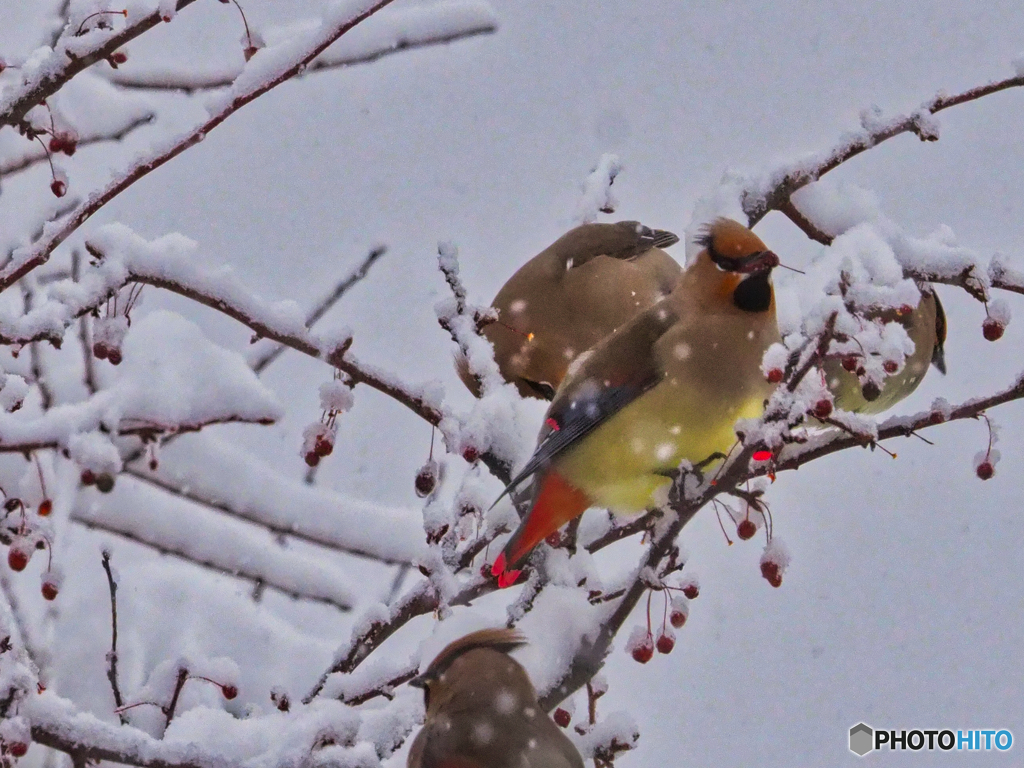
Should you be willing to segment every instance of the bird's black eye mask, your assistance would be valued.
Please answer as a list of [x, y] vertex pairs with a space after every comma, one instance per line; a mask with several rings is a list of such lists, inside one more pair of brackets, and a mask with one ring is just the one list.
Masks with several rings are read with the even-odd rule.
[[771, 307], [772, 289], [770, 282], [770, 270], [765, 270], [742, 280], [733, 292], [733, 304], [742, 311], [754, 313], [765, 312]]

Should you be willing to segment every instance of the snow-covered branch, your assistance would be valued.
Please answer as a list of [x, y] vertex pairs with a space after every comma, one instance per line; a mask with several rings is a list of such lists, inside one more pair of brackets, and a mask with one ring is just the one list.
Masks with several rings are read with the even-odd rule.
[[[43, 56], [34, 56], [21, 67], [22, 80], [18, 85], [10, 88], [0, 98], [0, 127], [17, 125], [23, 121], [30, 110], [58, 91], [74, 77], [95, 63], [108, 59], [121, 47], [161, 23], [166, 13], [155, 0], [134, 4], [120, 28], [95, 26], [78, 34], [81, 28], [75, 27], [74, 20], [66, 27], [51, 50]], [[192, 4], [196, 0], [178, 0], [174, 8], [179, 11]]]
[[[41, 239], [26, 247], [16, 250], [10, 262], [0, 269], [0, 293], [49, 259], [54, 250], [96, 212], [136, 182], [204, 139], [208, 133], [241, 108], [304, 70], [311, 62], [344, 34], [388, 4], [391, 0], [366, 1], [341, 5], [337, 18], [329, 15], [316, 29], [285, 42], [274, 48], [262, 49], [253, 56], [220, 101], [220, 106], [212, 110], [210, 118], [167, 146], [156, 150], [149, 157], [139, 160], [109, 183], [104, 189], [91, 195], [62, 222], [46, 228]], [[18, 99], [0, 105], [0, 125], [4, 124], [6, 115], [23, 114], [48, 94], [35, 92], [38, 88], [28, 90], [34, 95], [31, 103], [21, 107]], [[155, 12], [145, 19], [155, 18], [145, 29], [161, 20], [159, 13]], [[139, 21], [132, 29], [139, 27], [139, 35], [146, 21]], [[188, 4], [193, 0], [179, 0], [178, 8]], [[98, 50], [106, 50], [108, 43]]]
[[749, 226], [753, 226], [772, 210], [787, 211], [791, 206], [790, 199], [793, 193], [819, 179], [845, 162], [891, 138], [906, 133], [912, 133], [923, 141], [936, 141], [939, 137], [939, 128], [932, 116], [949, 108], [974, 101], [1003, 90], [1024, 86], [1024, 75], [1018, 75], [973, 88], [952, 96], [940, 93], [924, 103], [912, 113], [887, 119], [872, 111], [866, 111], [861, 115], [862, 130], [847, 134], [839, 144], [823, 153], [815, 154], [794, 162], [779, 165], [759, 177], [747, 181], [741, 194], [742, 207], [749, 220]]
[[[447, 44], [497, 31], [497, 19], [488, 5], [477, 0], [456, 0], [423, 7], [407, 8], [376, 16], [373, 20], [360, 28], [361, 34], [350, 34], [317, 57], [296, 77], [373, 62], [396, 53]], [[229, 87], [243, 70], [241, 66], [203, 69], [180, 67], [117, 69], [105, 74], [109, 81], [123, 88], [149, 90], [171, 90], [187, 93]], [[271, 46], [300, 26], [302, 22], [284, 29], [263, 31], [263, 37]]]

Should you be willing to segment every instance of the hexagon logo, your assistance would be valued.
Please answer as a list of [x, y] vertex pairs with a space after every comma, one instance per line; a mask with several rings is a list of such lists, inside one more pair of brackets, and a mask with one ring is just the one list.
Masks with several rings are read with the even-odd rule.
[[850, 728], [849, 735], [849, 749], [859, 756], [864, 756], [873, 750], [873, 728], [862, 722]]

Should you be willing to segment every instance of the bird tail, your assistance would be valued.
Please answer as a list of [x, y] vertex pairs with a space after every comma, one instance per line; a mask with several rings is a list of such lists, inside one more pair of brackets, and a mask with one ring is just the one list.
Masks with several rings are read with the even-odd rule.
[[592, 503], [586, 494], [571, 484], [556, 471], [550, 470], [541, 480], [540, 489], [529, 512], [496, 560], [492, 568], [492, 574], [498, 578], [499, 587], [504, 588], [513, 584], [521, 572], [514, 569], [530, 552], [535, 546], [566, 523], [581, 515]]

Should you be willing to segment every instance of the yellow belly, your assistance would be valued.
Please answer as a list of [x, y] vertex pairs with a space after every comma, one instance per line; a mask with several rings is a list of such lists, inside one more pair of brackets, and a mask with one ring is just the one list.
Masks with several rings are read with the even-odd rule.
[[727, 453], [737, 441], [733, 426], [740, 418], [755, 418], [762, 414], [764, 393], [735, 398], [730, 401], [698, 396], [666, 381], [632, 403], [602, 425], [557, 462], [558, 471], [571, 483], [588, 494], [594, 504], [622, 514], [634, 514], [652, 505], [654, 492], [671, 481], [656, 472], [674, 469], [684, 460], [697, 464], [716, 452]]

